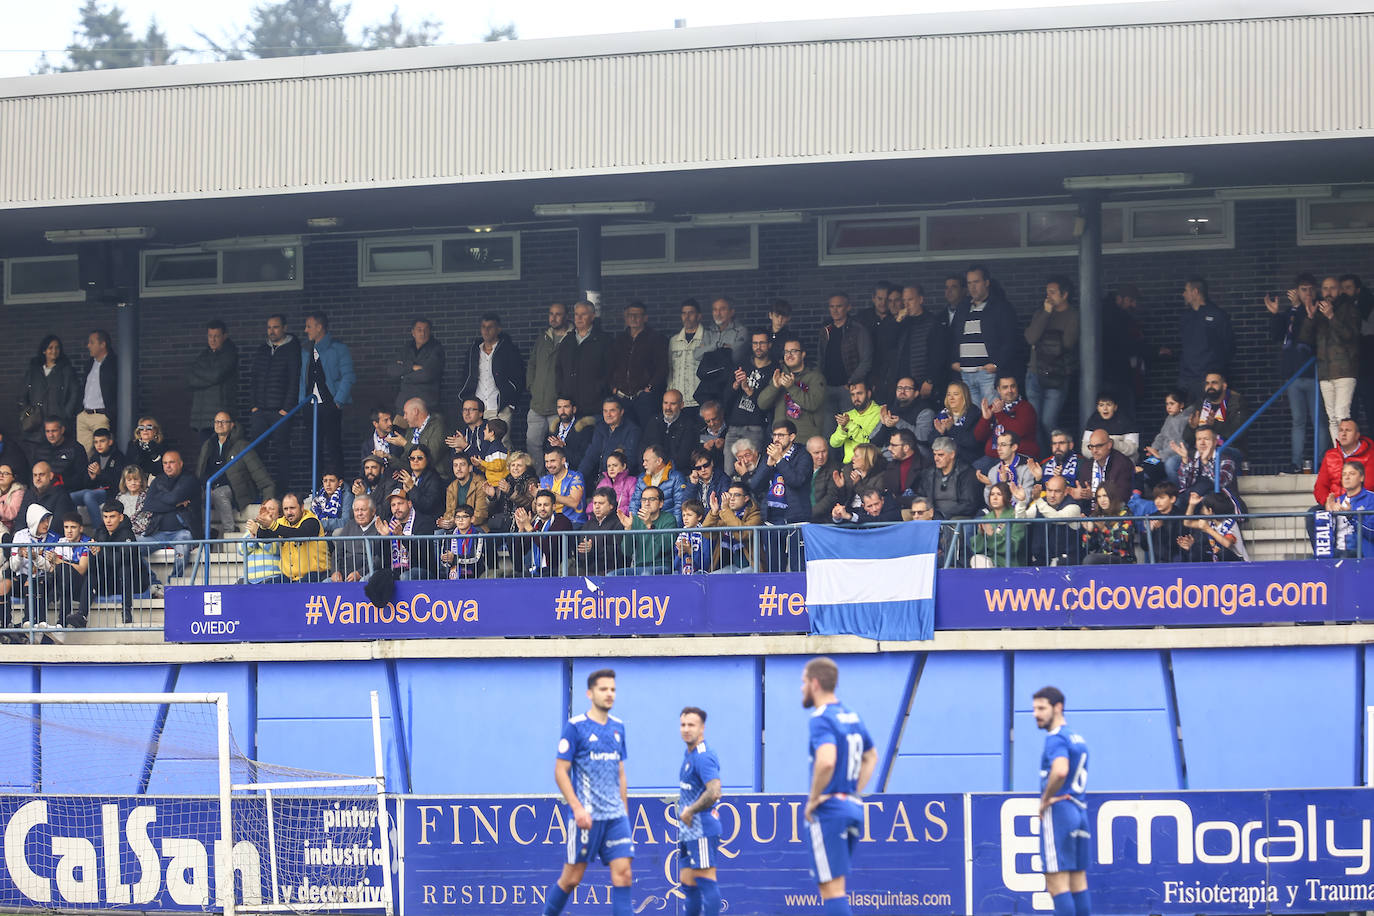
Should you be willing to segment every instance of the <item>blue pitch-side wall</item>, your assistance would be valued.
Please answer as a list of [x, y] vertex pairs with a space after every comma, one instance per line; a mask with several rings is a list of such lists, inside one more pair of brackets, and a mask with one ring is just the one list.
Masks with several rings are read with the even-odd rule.
[[[804, 792], [805, 714], [798, 703], [802, 656], [650, 659], [341, 661], [127, 666], [0, 666], [0, 691], [227, 691], [235, 736], [243, 752], [266, 761], [331, 772], [372, 772], [368, 691], [380, 692], [389, 789], [400, 792], [484, 794], [552, 793], [552, 762], [563, 717], [584, 710], [586, 674], [607, 664], [618, 670], [617, 714], [627, 722], [630, 790], [669, 793], [680, 754], [676, 715], [684, 704], [708, 710], [708, 739], [719, 750], [729, 791]], [[1350, 786], [1364, 783], [1365, 708], [1374, 704], [1374, 646], [1154, 651], [911, 653], [841, 657], [840, 697], [863, 714], [881, 754], [878, 789], [890, 792], [1033, 791], [1042, 741], [1029, 712], [1031, 693], [1050, 682], [1066, 691], [1070, 722], [1090, 740], [1092, 789], [1102, 791]], [[0, 784], [26, 774], [3, 771]]]

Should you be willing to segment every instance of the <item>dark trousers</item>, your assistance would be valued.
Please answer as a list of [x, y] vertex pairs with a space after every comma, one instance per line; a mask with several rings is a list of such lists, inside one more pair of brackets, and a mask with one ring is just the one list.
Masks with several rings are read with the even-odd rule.
[[74, 568], [65, 564], [58, 567], [50, 579], [55, 597], [60, 609], [59, 625], [65, 627], [85, 627], [88, 619], [90, 595], [88, 585], [88, 576], [80, 573]]
[[[345, 473], [342, 446], [342, 412], [339, 407], [323, 404], [317, 407], [305, 407], [304, 412], [313, 418], [318, 409], [318, 473], [322, 474], [329, 470], [342, 474]], [[310, 443], [307, 442], [304, 457], [304, 468], [310, 468]], [[312, 490], [319, 485], [319, 480], [310, 480], [309, 485]]]
[[146, 577], [141, 576], [141, 567], [144, 561], [143, 557], [134, 551], [112, 547], [101, 551], [95, 558], [91, 573], [91, 589], [96, 596], [120, 596], [122, 616], [124, 623], [132, 623], [133, 594], [147, 590]]

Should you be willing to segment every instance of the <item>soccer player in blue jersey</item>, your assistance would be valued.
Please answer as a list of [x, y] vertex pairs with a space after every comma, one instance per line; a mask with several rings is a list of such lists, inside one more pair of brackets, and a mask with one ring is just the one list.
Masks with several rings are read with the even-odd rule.
[[1057, 687], [1047, 686], [1033, 694], [1033, 713], [1038, 727], [1047, 732], [1040, 768], [1042, 792], [1040, 805], [1042, 858], [1047, 890], [1053, 902], [1055, 916], [1089, 916], [1091, 903], [1085, 870], [1092, 853], [1085, 795], [1087, 780], [1088, 748], [1083, 738], [1070, 730], [1064, 719], [1064, 694]]
[[678, 849], [681, 882], [686, 898], [685, 916], [720, 916], [721, 898], [717, 883], [717, 857], [721, 826], [713, 808], [722, 796], [718, 756], [704, 741], [705, 710], [689, 705], [680, 712], [680, 734], [687, 746], [679, 775], [680, 793], [677, 805], [679, 822]]
[[809, 730], [810, 737], [811, 783], [805, 810], [812, 859], [811, 874], [816, 881], [826, 916], [847, 916], [851, 911], [846, 894], [845, 877], [849, 873], [852, 854], [862, 832], [863, 810], [860, 793], [874, 772], [878, 756], [873, 741], [857, 713], [848, 710], [835, 696], [839, 670], [833, 660], [822, 657], [809, 660], [802, 675], [802, 707], [812, 709]]
[[627, 785], [623, 760], [627, 757], [625, 729], [622, 720], [610, 715], [616, 696], [615, 671], [601, 668], [587, 677], [588, 713], [572, 717], [564, 727], [556, 755], [555, 780], [570, 809], [573, 823], [569, 824], [566, 857], [559, 879], [547, 891], [544, 916], [558, 916], [568, 902], [571, 892], [580, 884], [589, 861], [598, 856], [611, 870], [613, 916], [631, 916], [631, 865], [634, 849], [628, 813]]

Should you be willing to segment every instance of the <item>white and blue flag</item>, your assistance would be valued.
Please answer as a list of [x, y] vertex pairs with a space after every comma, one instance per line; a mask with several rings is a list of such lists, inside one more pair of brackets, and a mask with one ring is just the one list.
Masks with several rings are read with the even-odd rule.
[[806, 561], [807, 604], [812, 633], [826, 635], [851, 634], [878, 640], [928, 640], [933, 638], [935, 585], [940, 530], [938, 521], [916, 521], [878, 528], [856, 529], [806, 524], [803, 531]]

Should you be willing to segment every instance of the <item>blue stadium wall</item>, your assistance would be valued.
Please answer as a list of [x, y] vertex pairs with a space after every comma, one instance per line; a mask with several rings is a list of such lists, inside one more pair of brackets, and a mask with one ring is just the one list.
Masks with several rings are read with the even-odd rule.
[[[399, 792], [483, 794], [551, 793], [554, 749], [563, 718], [584, 708], [586, 674], [608, 664], [618, 671], [617, 713], [627, 724], [631, 792], [674, 792], [681, 749], [676, 716], [682, 705], [699, 705], [709, 711], [708, 735], [724, 761], [727, 790], [794, 793], [805, 789], [805, 713], [799, 705], [800, 656], [719, 658], [467, 659], [110, 665], [12, 665], [0, 667], [0, 692], [227, 692], [235, 737], [244, 752], [265, 761], [333, 772], [370, 773], [373, 765], [367, 691], [381, 694], [389, 788]], [[882, 754], [877, 787], [888, 792], [1034, 791], [1041, 743], [1029, 710], [1032, 691], [1050, 682], [1066, 691], [1070, 722], [1090, 740], [1094, 791], [1352, 786], [1362, 784], [1365, 708], [1374, 705], [1374, 645], [1153, 651], [973, 652], [897, 653], [841, 657], [841, 697], [864, 715]]]

